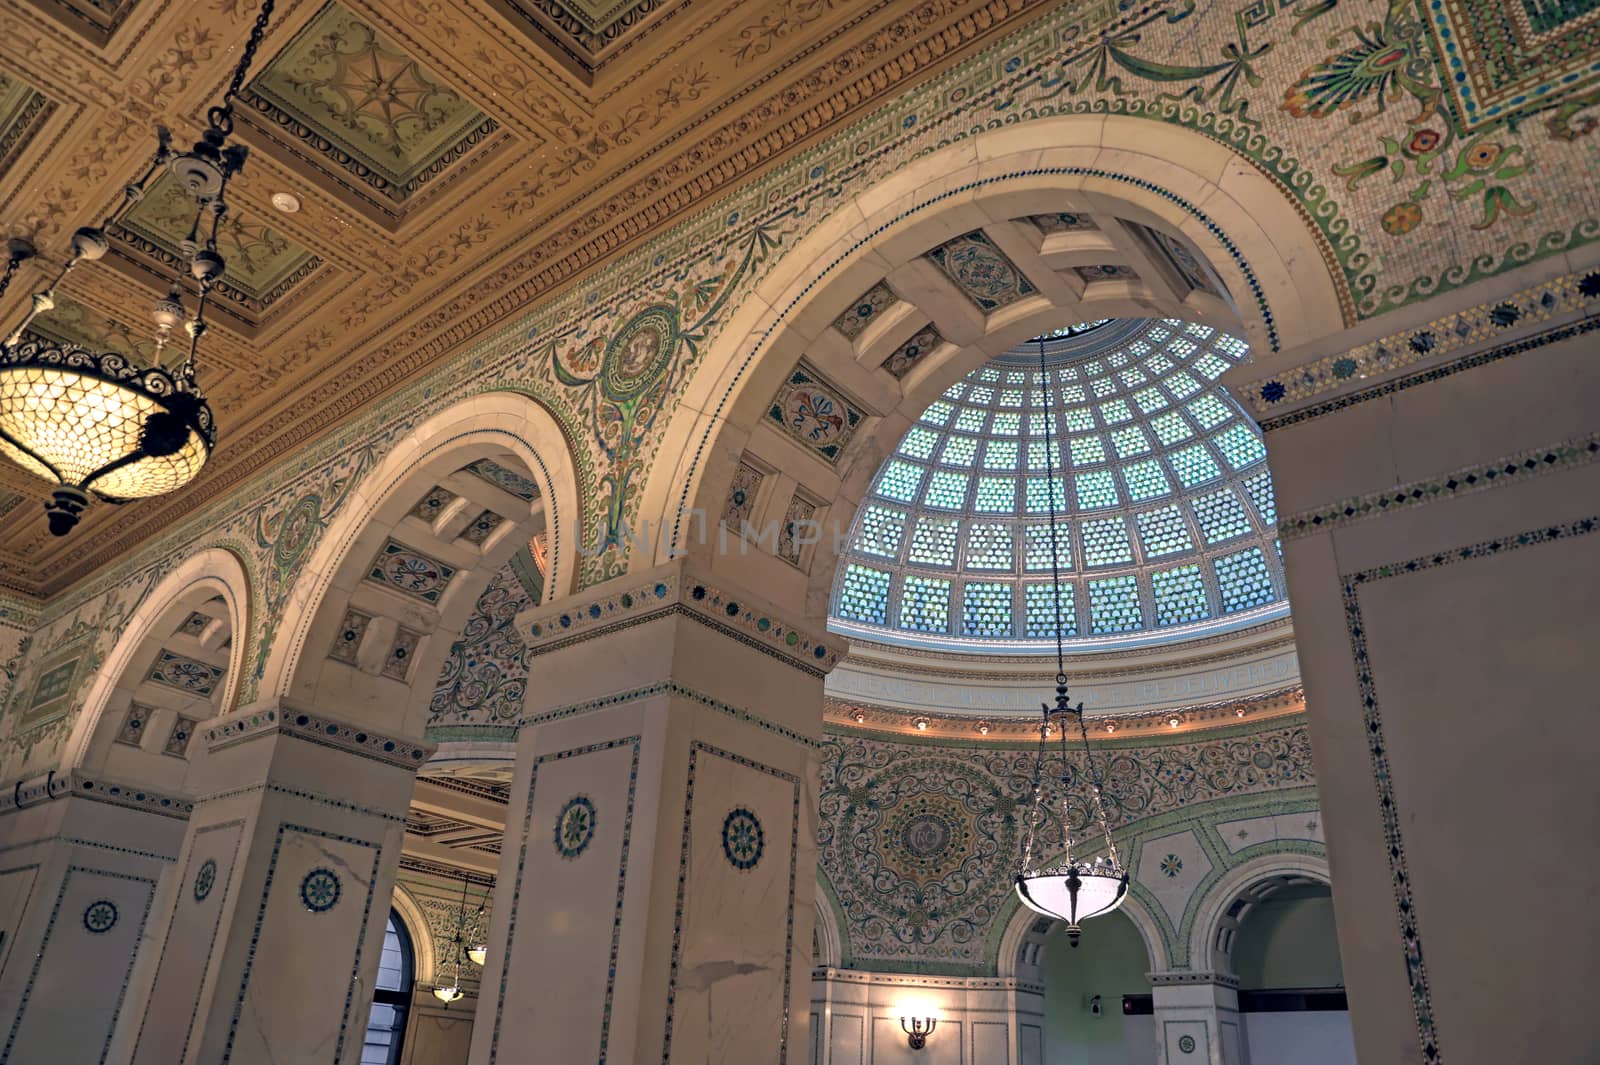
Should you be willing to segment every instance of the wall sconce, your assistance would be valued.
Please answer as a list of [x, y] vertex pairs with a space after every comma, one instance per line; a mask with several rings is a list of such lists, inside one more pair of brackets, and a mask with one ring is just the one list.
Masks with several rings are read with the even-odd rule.
[[922, 1050], [926, 1045], [927, 1039], [937, 1026], [937, 1011], [930, 1003], [914, 1002], [902, 1005], [900, 1021], [902, 1029], [908, 1037], [908, 1046], [913, 1050]]

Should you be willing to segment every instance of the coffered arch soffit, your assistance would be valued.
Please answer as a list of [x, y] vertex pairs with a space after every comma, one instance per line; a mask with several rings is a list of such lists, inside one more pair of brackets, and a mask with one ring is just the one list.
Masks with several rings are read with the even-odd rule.
[[[1106, 318], [1165, 316], [1204, 322], [1248, 337], [1258, 364], [1343, 328], [1338, 290], [1317, 251], [1317, 235], [1274, 181], [1201, 135], [1120, 116], [1044, 118], [982, 133], [921, 158], [843, 205], [779, 261], [730, 317], [685, 392], [660, 451], [675, 460], [652, 469], [641, 511], [659, 531], [653, 563], [681, 554], [712, 556], [711, 566], [785, 595], [789, 605], [817, 618], [824, 614], [835, 561], [827, 536], [812, 552], [794, 552], [785, 566], [775, 551], [716, 551], [714, 537], [700, 537], [697, 511], [712, 528], [725, 512], [742, 465], [779, 486], [756, 503], [768, 522], [785, 517], [792, 499], [825, 527], [845, 529], [870, 480], [906, 429], [945, 388], [992, 357], [1029, 338], [1075, 322]], [[785, 430], [776, 410], [796, 375], [836, 399], [840, 428], [825, 448]]]

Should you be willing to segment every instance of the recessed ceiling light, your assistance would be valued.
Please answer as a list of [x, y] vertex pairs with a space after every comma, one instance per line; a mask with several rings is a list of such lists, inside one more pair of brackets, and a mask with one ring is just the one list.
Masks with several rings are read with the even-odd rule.
[[271, 203], [273, 207], [283, 213], [290, 214], [297, 212], [301, 205], [300, 200], [290, 192], [277, 192], [271, 195]]

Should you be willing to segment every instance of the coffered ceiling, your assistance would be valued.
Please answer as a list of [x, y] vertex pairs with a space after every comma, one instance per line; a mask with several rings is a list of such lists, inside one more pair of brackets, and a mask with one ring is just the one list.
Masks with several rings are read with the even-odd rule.
[[[0, 459], [0, 589], [39, 596], [58, 591], [434, 365], [507, 316], [599, 269], [618, 253], [1050, 7], [1048, 0], [490, 0], [293, 0], [280, 4], [239, 110], [239, 137], [252, 150], [220, 242], [229, 270], [202, 358], [201, 378], [221, 426], [218, 448], [199, 481], [169, 498], [91, 509], [70, 538], [49, 537], [40, 505], [48, 487]], [[26, 264], [0, 311], [8, 323], [64, 252], [72, 230], [105, 216], [154, 149], [153, 126], [167, 123], [180, 144], [193, 139], [226, 82], [255, 13], [246, 0], [0, 0], [0, 226], [36, 241], [45, 261]], [[190, 228], [176, 190], [163, 181], [114, 229], [111, 254], [68, 278], [58, 310], [37, 325], [49, 337], [156, 358], [148, 315]], [[271, 207], [274, 193], [291, 192], [302, 206], [292, 214]]]

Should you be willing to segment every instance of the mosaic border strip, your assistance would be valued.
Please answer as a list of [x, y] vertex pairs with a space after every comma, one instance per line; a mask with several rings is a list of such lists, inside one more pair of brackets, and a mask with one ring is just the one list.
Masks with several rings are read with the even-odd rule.
[[[534, 759], [524, 806], [516, 872], [508, 912], [508, 924], [500, 971], [500, 979], [487, 1065], [496, 1065], [511, 966], [520, 898], [527, 861], [534, 798], [540, 766], [547, 762], [560, 761], [608, 750], [628, 744], [633, 746], [633, 780], [630, 784], [630, 812], [632, 805], [631, 797], [635, 786], [642, 742], [640, 734], [545, 754]], [[616, 905], [619, 915], [623, 904], [625, 870], [619, 874]], [[602, 1033], [602, 1062], [608, 1034], [607, 1027]], [[615, 976], [614, 964], [608, 979], [608, 989]], [[631, 812], [627, 825], [631, 826]], [[624, 866], [626, 858], [626, 845], [624, 851]], [[613, 936], [619, 935], [614, 927]]]
[[1280, 538], [1287, 541], [1303, 538], [1322, 531], [1357, 523], [1381, 514], [1522, 482], [1559, 470], [1584, 466], [1600, 459], [1600, 431], [1585, 437], [1574, 438], [1549, 447], [1534, 448], [1380, 492], [1348, 499], [1287, 517], [1279, 524]]
[[432, 745], [393, 737], [304, 712], [271, 707], [206, 730], [205, 735], [208, 749], [214, 752], [247, 740], [274, 732], [397, 767], [418, 770], [432, 750]]
[[290, 830], [324, 839], [370, 848], [374, 853], [372, 868], [366, 880], [367, 892], [353, 965], [352, 979], [347, 986], [345, 1005], [333, 1060], [340, 1061], [348, 1028], [351, 1000], [361, 965], [361, 957], [383, 850], [382, 844], [287, 822], [279, 822], [252, 932], [250, 947], [247, 954], [222, 1056], [218, 1065], [227, 1065], [231, 1060], [252, 969], [261, 938], [262, 929], [285, 833]]
[[598, 1065], [605, 1065], [609, 1041], [609, 1030], [612, 1017], [622, 921], [628, 861], [635, 808], [640, 752], [640, 744], [637, 737], [634, 741], [618, 874], [617, 889], [609, 954], [609, 961], [600, 1038]]
[[1341, 577], [1343, 602], [1356, 677], [1360, 688], [1373, 775], [1387, 848], [1408, 982], [1412, 991], [1414, 1016], [1423, 1061], [1433, 1065], [1443, 1062], [1424, 959], [1417, 916], [1400, 828], [1401, 817], [1397, 809], [1377, 693], [1367, 645], [1366, 628], [1359, 600], [1360, 587], [1380, 581], [1457, 563], [1485, 558], [1532, 546], [1600, 532], [1600, 515], [1562, 524], [1548, 526], [1353, 573]]
[[[31, 993], [35, 986], [73, 874], [79, 872], [149, 885], [144, 906], [135, 935], [135, 942], [142, 940], [157, 887], [157, 879], [70, 863], [63, 877], [43, 936], [4, 1046], [0, 1051], [0, 1062], [10, 1061], [12, 1047], [21, 1029]], [[105, 1063], [137, 957], [136, 948], [129, 957], [98, 1061], [98, 1065]]]
[[367, 816], [378, 818], [392, 823], [405, 824], [405, 815], [351, 803], [310, 791], [268, 782], [228, 790], [204, 796], [195, 801], [197, 806], [256, 792], [272, 792]]
[[19, 779], [6, 791], [0, 793], [0, 813], [26, 808], [49, 800], [75, 796], [85, 799], [186, 820], [195, 805], [188, 799], [134, 786], [96, 778], [75, 769], [64, 773], [53, 771], [27, 779]]
[[821, 749], [822, 742], [804, 735], [795, 730], [769, 721], [749, 711], [723, 702], [703, 693], [671, 681], [657, 683], [517, 719], [515, 728], [526, 727], [616, 706], [661, 694], [674, 695], [692, 699], [711, 709], [813, 749]]
[[799, 777], [780, 769], [728, 752], [699, 740], [691, 742], [687, 770], [684, 815], [674, 914], [673, 939], [666, 1002], [666, 1016], [661, 1065], [671, 1065], [671, 1046], [677, 978], [680, 965], [696, 772], [699, 754], [703, 752], [792, 783], [793, 793], [787, 910], [787, 933], [784, 966], [783, 1000], [778, 1063], [787, 1064], [789, 1020], [793, 963], [794, 919], [800, 814], [801, 781]]
[[[1546, 322], [1565, 314], [1593, 314], [1600, 306], [1600, 269], [1574, 273], [1534, 285], [1500, 299], [1435, 319], [1423, 325], [1296, 367], [1292, 371], [1237, 386], [1229, 391], [1254, 414], [1265, 433], [1310, 416], [1304, 412], [1276, 418], [1263, 418], [1265, 413], [1282, 405], [1342, 388], [1357, 380], [1393, 372], [1419, 362], [1501, 336], [1514, 326]], [[1585, 333], [1600, 325], [1587, 319], [1563, 328]], [[1375, 389], [1363, 394], [1367, 398], [1388, 392]]]

